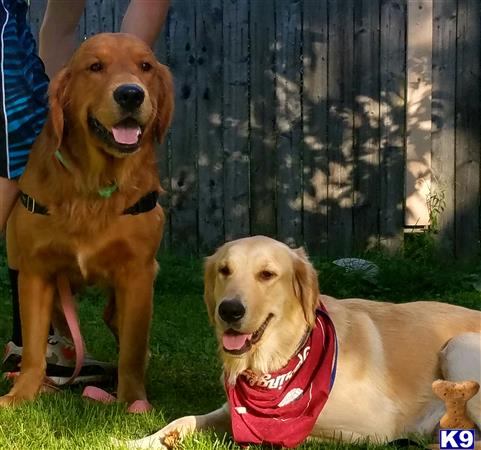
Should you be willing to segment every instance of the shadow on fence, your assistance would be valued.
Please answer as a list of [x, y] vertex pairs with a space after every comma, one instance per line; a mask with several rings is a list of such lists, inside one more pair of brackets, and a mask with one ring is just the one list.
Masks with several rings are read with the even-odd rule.
[[[427, 125], [411, 119], [406, 132], [406, 40], [407, 0], [195, 0], [172, 0], [164, 37], [156, 47], [157, 56], [171, 67], [176, 83], [176, 113], [167, 144], [161, 150], [159, 163], [168, 199], [169, 221], [164, 242], [176, 252], [210, 252], [223, 241], [251, 234], [267, 234], [292, 245], [306, 245], [310, 253], [335, 256], [351, 255], [372, 247], [399, 248], [403, 242], [405, 186], [405, 136]], [[438, 221], [446, 253], [470, 257], [479, 255], [479, 109], [481, 88], [479, 43], [481, 8], [472, 0], [450, 0], [434, 6], [435, 34], [441, 36], [452, 26], [452, 8], [455, 12], [455, 35], [433, 41], [433, 85], [432, 96], [434, 192], [445, 191], [446, 205]], [[109, 30], [119, 25], [127, 2], [89, 1], [79, 35]], [[40, 17], [41, 1], [32, 3], [32, 18]]]

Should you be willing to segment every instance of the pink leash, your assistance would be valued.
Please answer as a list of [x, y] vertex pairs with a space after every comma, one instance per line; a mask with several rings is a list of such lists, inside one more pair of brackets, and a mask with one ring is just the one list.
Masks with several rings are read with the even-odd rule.
[[80, 331], [78, 317], [76, 311], [75, 305], [68, 278], [63, 275], [57, 275], [57, 287], [64, 315], [71, 334], [74, 346], [76, 358], [75, 367], [73, 372], [69, 379], [62, 383], [56, 383], [47, 377], [50, 384], [57, 386], [70, 385], [79, 374], [84, 362], [85, 350], [85, 345]]
[[[71, 384], [79, 374], [84, 362], [85, 350], [85, 345], [80, 331], [78, 317], [76, 311], [75, 305], [68, 278], [63, 275], [58, 275], [57, 280], [57, 286], [63, 311], [71, 334], [74, 346], [76, 358], [75, 368], [70, 378], [61, 384], [55, 383], [49, 378], [47, 378], [47, 385], [59, 386]], [[94, 386], [86, 386], [82, 394], [83, 397], [106, 404], [112, 403], [116, 401], [115, 397], [104, 390]], [[146, 400], [136, 400], [127, 408], [127, 412], [132, 413], [143, 413], [152, 410], [152, 405]]]

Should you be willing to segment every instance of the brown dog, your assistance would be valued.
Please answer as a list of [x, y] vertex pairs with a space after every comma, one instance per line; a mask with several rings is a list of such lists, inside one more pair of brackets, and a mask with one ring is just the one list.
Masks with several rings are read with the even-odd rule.
[[53, 80], [50, 87], [50, 111], [46, 125], [34, 145], [24, 174], [20, 180], [21, 197], [14, 209], [9, 223], [10, 235], [17, 247], [19, 276], [19, 290], [24, 348], [20, 376], [11, 391], [0, 399], [0, 405], [9, 405], [34, 398], [39, 391], [44, 377], [46, 344], [58, 275], [67, 276], [74, 288], [87, 283], [100, 283], [112, 292], [108, 316], [109, 325], [119, 333], [118, 399], [129, 403], [146, 397], [144, 379], [149, 330], [152, 310], [153, 284], [157, 268], [155, 257], [162, 235], [164, 215], [156, 200], [160, 189], [153, 140], [161, 141], [170, 123], [173, 107], [173, 90], [170, 72], [156, 60], [150, 48], [139, 39], [125, 34], [98, 34], [83, 43], [66, 66]]
[[[297, 427], [292, 427], [281, 410], [302, 405], [301, 412], [294, 420], [312, 418], [311, 428], [305, 432], [311, 437], [351, 442], [363, 438], [375, 442], [384, 442], [408, 436], [412, 433], [431, 433], [444, 412], [444, 404], [432, 393], [431, 384], [436, 378], [453, 379], [480, 379], [481, 355], [481, 312], [438, 302], [419, 302], [396, 304], [358, 299], [339, 300], [319, 294], [317, 275], [302, 249], [294, 250], [263, 235], [227, 243], [206, 260], [204, 300], [219, 343], [229, 403], [217, 410], [201, 416], [187, 416], [176, 420], [152, 436], [127, 443], [128, 448], [165, 448], [173, 437], [181, 438], [194, 430], [213, 428], [222, 431], [231, 431], [231, 419], [237, 417], [233, 434], [246, 435], [243, 419], [257, 439], [269, 442], [265, 437], [273, 434], [269, 428], [276, 429], [281, 434], [288, 429], [295, 433]], [[314, 354], [315, 342], [329, 342], [323, 339], [306, 341], [306, 330], [318, 329], [315, 311], [322, 301], [335, 327], [338, 345], [337, 370], [334, 383], [324, 406], [319, 413], [304, 413], [315, 409], [315, 402], [326, 401], [314, 383], [304, 387], [296, 373], [302, 374], [309, 356]], [[477, 426], [481, 426], [481, 403], [478, 395], [468, 404], [468, 413]], [[261, 386], [250, 397], [245, 394], [253, 386]], [[265, 425], [267, 417], [273, 418], [269, 426]], [[271, 398], [277, 399], [275, 405], [265, 406], [272, 403]], [[292, 365], [293, 361], [296, 369], [286, 372]], [[331, 361], [326, 367], [331, 374]], [[327, 354], [330, 345], [323, 346]], [[268, 417], [266, 410], [274, 413]]]

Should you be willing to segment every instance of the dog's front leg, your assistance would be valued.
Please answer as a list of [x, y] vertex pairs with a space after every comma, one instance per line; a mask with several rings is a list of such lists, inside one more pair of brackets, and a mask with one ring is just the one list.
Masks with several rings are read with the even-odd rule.
[[186, 436], [196, 431], [205, 430], [212, 430], [218, 434], [231, 433], [230, 416], [228, 406], [226, 403], [223, 407], [204, 415], [194, 416], [186, 416], [175, 420], [157, 432], [144, 438], [136, 440], [128, 441], [124, 443], [118, 442], [130, 449], [165, 449], [174, 447]]
[[26, 400], [33, 400], [39, 391], [44, 379], [46, 364], [45, 357], [48, 334], [50, 324], [55, 286], [51, 281], [39, 275], [19, 272], [19, 295], [23, 345], [21, 369], [20, 374], [13, 387], [8, 394], [0, 398], [0, 406], [14, 405]]
[[119, 277], [115, 289], [115, 298], [118, 316], [119, 350], [118, 383], [117, 396], [120, 401], [130, 404], [137, 400], [146, 400], [145, 381], [145, 373], [149, 334], [152, 314], [153, 292], [153, 284], [155, 273], [155, 269], [135, 267], [125, 271], [122, 277]]

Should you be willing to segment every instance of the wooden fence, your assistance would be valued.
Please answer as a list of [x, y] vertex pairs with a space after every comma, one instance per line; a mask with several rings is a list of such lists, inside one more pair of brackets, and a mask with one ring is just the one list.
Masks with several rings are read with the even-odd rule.
[[[418, 130], [428, 139], [429, 172], [432, 179], [428, 200], [439, 199], [446, 204], [436, 213], [442, 246], [447, 254], [465, 258], [477, 257], [480, 252], [481, 5], [477, 0], [172, 0], [169, 16], [155, 50], [160, 60], [170, 66], [176, 83], [176, 112], [168, 141], [161, 150], [159, 163], [164, 187], [169, 193], [163, 202], [169, 214], [165, 243], [176, 252], [207, 253], [226, 240], [253, 234], [267, 234], [293, 245], [304, 244], [311, 253], [322, 255], [350, 255], [376, 245], [395, 249], [404, 241], [406, 205], [406, 140]], [[79, 39], [101, 31], [118, 30], [128, 1], [91, 0], [79, 28]], [[430, 109], [407, 114], [407, 93], [418, 86], [420, 79], [409, 78], [408, 45], [427, 45], [430, 53], [427, 100]], [[428, 5], [432, 8], [432, 41], [410, 44], [417, 34], [409, 32], [408, 14]], [[45, 1], [31, 0], [32, 31], [37, 35]]]

